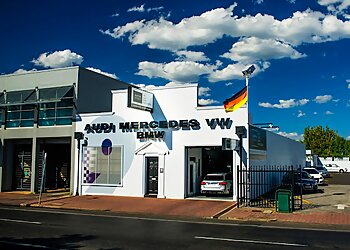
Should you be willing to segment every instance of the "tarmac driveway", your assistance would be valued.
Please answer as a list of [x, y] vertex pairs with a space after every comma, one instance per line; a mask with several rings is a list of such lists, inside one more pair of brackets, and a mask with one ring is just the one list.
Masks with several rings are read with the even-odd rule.
[[343, 212], [350, 213], [350, 173], [344, 173], [342, 174], [332, 174], [332, 177], [326, 179], [328, 185], [323, 186], [319, 186], [319, 192], [315, 193], [303, 194], [303, 207], [305, 212], [312, 210], [322, 211], [337, 212]]

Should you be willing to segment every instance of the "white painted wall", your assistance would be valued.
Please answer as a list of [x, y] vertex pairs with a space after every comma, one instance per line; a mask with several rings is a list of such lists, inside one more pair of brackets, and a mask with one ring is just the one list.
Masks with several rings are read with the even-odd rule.
[[[225, 113], [223, 106], [215, 107], [197, 107], [197, 85], [187, 85], [179, 87], [159, 87], [147, 91], [154, 93], [155, 100], [154, 111], [152, 114], [148, 112], [134, 109], [127, 107], [127, 91], [123, 90], [113, 91], [113, 114], [103, 116], [98, 114], [82, 115], [82, 121], [77, 124], [77, 131], [83, 131], [86, 124], [107, 122], [108, 123], [112, 122], [117, 125], [116, 133], [102, 134], [84, 134], [88, 139], [90, 146], [100, 146], [104, 139], [109, 138], [113, 143], [113, 145], [124, 145], [124, 155], [123, 184], [121, 187], [111, 186], [91, 186], [83, 185], [82, 190], [82, 194], [100, 194], [134, 196], [144, 196], [145, 192], [145, 167], [144, 165], [145, 157], [159, 155], [159, 169], [164, 167], [164, 173], [159, 173], [158, 186], [159, 193], [158, 197], [175, 198], [184, 198], [187, 181], [185, 178], [185, 167], [186, 163], [185, 146], [221, 146], [222, 137], [238, 139], [235, 133], [235, 126], [243, 126], [247, 127], [248, 121], [247, 108], [243, 107], [234, 112], [229, 113]], [[188, 130], [158, 129], [166, 131], [164, 140], [153, 140], [149, 146], [149, 141], [143, 142], [136, 138], [136, 132], [123, 132], [118, 128], [120, 122], [145, 122], [167, 120], [184, 120], [197, 119], [200, 123], [200, 130]], [[230, 118], [233, 122], [230, 129], [221, 129], [219, 126], [212, 130], [207, 124], [206, 119], [212, 119], [214, 118]], [[239, 157], [233, 152], [234, 165], [239, 164]], [[245, 150], [248, 152], [248, 142], [245, 138], [243, 145]]]
[[[276, 170], [281, 170], [293, 166], [294, 169], [303, 168], [305, 167], [305, 145], [301, 143], [288, 138], [266, 130], [266, 159], [260, 160], [252, 160], [252, 149], [251, 152], [250, 167], [255, 169]], [[254, 198], [265, 193], [278, 186], [282, 183], [283, 173], [273, 172], [262, 174], [264, 173], [254, 172], [251, 176], [252, 182], [265, 182], [269, 184], [262, 188], [260, 187], [255, 189], [253, 185], [251, 191], [251, 197]]]

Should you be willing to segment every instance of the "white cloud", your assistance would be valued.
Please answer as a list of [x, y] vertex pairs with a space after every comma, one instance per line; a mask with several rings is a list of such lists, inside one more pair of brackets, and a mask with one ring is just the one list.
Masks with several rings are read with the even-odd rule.
[[287, 100], [279, 100], [279, 103], [277, 104], [271, 104], [267, 102], [259, 102], [259, 106], [267, 108], [272, 108], [285, 109], [292, 108], [298, 106], [302, 106], [308, 103], [309, 101], [308, 99], [304, 99], [298, 100], [294, 99], [291, 99]]
[[261, 4], [265, 1], [263, 0], [256, 0], [254, 1], [258, 4]]
[[116, 14], [112, 14], [112, 17], [118, 17], [119, 15], [119, 13], [114, 13]]
[[157, 7], [147, 8], [147, 12], [155, 11], [159, 11], [165, 8], [162, 6]]
[[198, 81], [199, 76], [208, 74], [212, 72], [213, 66], [202, 64], [196, 62], [188, 61], [179, 61], [167, 63], [156, 63], [145, 61], [139, 63], [138, 69], [140, 70], [136, 73], [139, 75], [146, 76], [150, 78], [160, 77], [172, 81], [181, 82], [186, 83]]
[[153, 49], [159, 49], [175, 51], [181, 49], [185, 49], [190, 46], [211, 44], [224, 36], [237, 37], [254, 37], [262, 39], [272, 39], [294, 47], [306, 43], [318, 43], [337, 40], [350, 37], [350, 21], [344, 21], [331, 14], [326, 15], [320, 12], [308, 9], [304, 11], [300, 11], [294, 12], [292, 16], [278, 21], [274, 16], [259, 13], [254, 16], [248, 15], [241, 17], [236, 16], [233, 11], [238, 4], [234, 4], [227, 8], [218, 8], [207, 11], [199, 15], [186, 18], [177, 23], [166, 20], [162, 17], [158, 20], [154, 19], [148, 21], [140, 20], [144, 24], [134, 29], [127, 28], [131, 23], [116, 27], [113, 31], [107, 30], [102, 33], [118, 38], [128, 34], [130, 42], [134, 45], [144, 44]]
[[127, 12], [144, 12], [145, 10], [144, 6], [146, 5], [144, 4], [140, 5], [142, 6], [136, 7], [137, 6], [128, 9]]
[[165, 86], [180, 86], [189, 85], [193, 83], [188, 83], [173, 81], [166, 83]]
[[348, 87], [350, 90], [350, 79], [346, 80], [346, 82], [348, 83]]
[[144, 89], [150, 89], [157, 88], [157, 86], [153, 85], [139, 84], [132, 84], [134, 85]]
[[222, 55], [222, 57], [228, 58], [234, 61], [247, 62], [254, 62], [260, 60], [279, 59], [283, 58], [288, 57], [292, 59], [297, 59], [307, 56], [297, 51], [292, 47], [288, 44], [276, 40], [270, 39], [262, 39], [254, 37], [247, 38], [243, 38], [233, 45], [229, 52]]
[[114, 73], [110, 73], [102, 71], [99, 69], [91, 67], [89, 67], [85, 68], [91, 71], [95, 71], [94, 72], [102, 74], [115, 79], [119, 79], [117, 77]]
[[292, 4], [295, 4], [296, 2], [296, 0], [288, 0], [286, 1]]
[[56, 51], [52, 53], [50, 53], [46, 52], [41, 54], [37, 59], [33, 59], [32, 62], [33, 63], [38, 66], [42, 66], [48, 68], [55, 68], [71, 66], [76, 65], [80, 65], [83, 61], [83, 57], [80, 55], [68, 49], [61, 51]]
[[315, 111], [315, 112], [312, 113], [315, 115], [317, 115], [319, 113]]
[[327, 9], [331, 12], [336, 13], [334, 14], [339, 14], [346, 15], [345, 10], [349, 8], [350, 4], [350, 0], [318, 0], [318, 3], [323, 6], [327, 6]]
[[112, 36], [114, 38], [118, 38], [123, 37], [126, 33], [130, 32], [134, 32], [144, 26], [144, 21], [146, 20], [143, 20], [139, 21], [135, 21], [131, 23], [129, 23], [123, 26], [119, 26], [114, 29], [113, 30], [113, 31], [108, 30], [102, 31], [104, 30], [100, 30], [101, 33]]
[[346, 140], [350, 140], [350, 136], [349, 135], [346, 139]]
[[315, 102], [319, 104], [326, 103], [332, 100], [333, 97], [330, 95], [324, 95], [322, 96], [316, 96], [314, 100]]
[[298, 115], [297, 116], [298, 118], [306, 115], [305, 113], [300, 110], [298, 110]]
[[191, 61], [209, 61], [209, 58], [205, 56], [206, 55], [202, 52], [190, 51], [183, 50], [181, 50], [174, 53], [178, 56], [179, 56], [178, 60]]
[[209, 87], [199, 87], [198, 92], [198, 96], [201, 96], [208, 97], [212, 95], [209, 93], [211, 90]]
[[296, 140], [298, 141], [303, 140], [304, 136], [303, 134], [299, 135], [298, 133], [294, 132], [289, 133], [285, 132], [281, 132], [283, 131], [276, 133], [282, 136], [287, 137], [291, 139]]
[[211, 99], [199, 99], [198, 102], [200, 105], [208, 105], [220, 103], [218, 101]]
[[38, 70], [34, 68], [30, 70], [20, 69], [22, 68], [19, 69], [12, 73], [15, 73], [13, 74], [20, 73], [24, 73], [37, 71]]
[[330, 111], [326, 111], [325, 113], [326, 115], [330, 115], [334, 114], [334, 113]]

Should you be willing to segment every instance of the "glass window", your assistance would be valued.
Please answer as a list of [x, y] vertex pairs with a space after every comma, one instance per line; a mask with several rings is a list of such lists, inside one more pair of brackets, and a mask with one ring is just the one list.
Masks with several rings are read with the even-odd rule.
[[6, 121], [6, 127], [28, 127], [33, 126], [34, 122], [34, 115], [35, 105], [31, 105], [27, 104], [29, 105], [15, 105], [9, 106], [7, 110]]
[[107, 148], [97, 147], [88, 147], [84, 149], [83, 174], [83, 183], [86, 184], [117, 185], [121, 185], [122, 181], [122, 147], [120, 146], [118, 147], [111, 147]]
[[40, 101], [59, 100], [63, 98], [64, 97], [68, 97], [73, 98], [74, 90], [75, 89], [71, 86], [66, 86], [62, 87], [50, 88], [43, 89], [39, 89], [39, 99]]
[[0, 105], [6, 104], [5, 103], [5, 97], [4, 92], [1, 92], [0, 95]]
[[7, 104], [21, 104], [25, 101], [32, 96], [33, 90], [25, 90], [21, 91], [17, 91], [7, 92]]

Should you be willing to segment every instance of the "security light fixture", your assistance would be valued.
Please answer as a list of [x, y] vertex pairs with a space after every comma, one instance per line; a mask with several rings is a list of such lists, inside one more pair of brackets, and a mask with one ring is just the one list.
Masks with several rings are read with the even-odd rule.
[[255, 67], [256, 66], [252, 65], [247, 69], [242, 71], [243, 75], [247, 77], [253, 73], [255, 69]]

